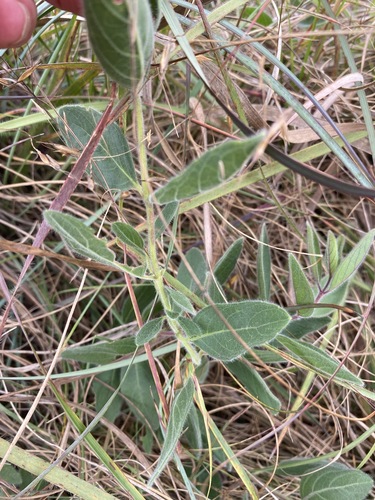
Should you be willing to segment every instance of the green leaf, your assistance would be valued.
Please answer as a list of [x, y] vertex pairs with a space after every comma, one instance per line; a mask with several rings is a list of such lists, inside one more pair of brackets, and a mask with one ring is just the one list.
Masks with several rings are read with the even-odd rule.
[[[246, 301], [226, 304], [219, 304], [202, 309], [192, 320], [194, 326], [188, 325], [189, 331], [182, 326], [190, 340], [205, 352], [214, 358], [226, 361], [230, 361], [242, 355], [247, 351], [246, 346], [249, 348], [262, 345], [274, 339], [286, 326], [290, 320], [289, 314], [277, 305], [260, 301]], [[245, 346], [237, 340], [228, 327], [219, 316], [218, 313], [224, 317], [226, 321], [242, 340]]]
[[[314, 294], [312, 288], [307, 279], [299, 263], [296, 259], [293, 254], [289, 254], [289, 269], [291, 276], [295, 298], [297, 305], [310, 304], [314, 304]], [[309, 308], [305, 309], [302, 308], [298, 311], [301, 316], [309, 316], [313, 313], [313, 309]]]
[[149, 480], [148, 485], [151, 486], [163, 470], [174, 452], [178, 441], [182, 433], [184, 425], [188, 416], [193, 403], [194, 391], [194, 384], [191, 378], [189, 378], [182, 389], [178, 393], [174, 399], [168, 424], [164, 444], [156, 469]]
[[115, 255], [111, 250], [107, 248], [105, 240], [97, 238], [93, 233], [93, 229], [87, 226], [80, 220], [70, 215], [56, 211], [48, 210], [44, 212], [44, 217], [49, 226], [60, 235], [66, 244], [70, 248], [76, 253], [82, 256], [104, 264], [115, 265]]
[[336, 239], [331, 230], [328, 233], [326, 250], [324, 258], [330, 276], [333, 276], [338, 266], [339, 260], [339, 255], [338, 244]]
[[182, 293], [178, 291], [168, 287], [166, 290], [170, 298], [172, 305], [172, 310], [180, 315], [183, 311], [194, 315], [195, 311], [189, 299]]
[[106, 245], [105, 241], [95, 236], [92, 229], [84, 224], [82, 221], [72, 216], [56, 211], [48, 210], [44, 212], [44, 217], [46, 221], [62, 238], [67, 246], [74, 252], [82, 256], [127, 272], [132, 275], [138, 277], [144, 277], [146, 266], [144, 265], [137, 267], [131, 267], [125, 264], [121, 264], [115, 260], [115, 255]]
[[227, 281], [234, 270], [237, 263], [240, 255], [242, 251], [244, 239], [240, 238], [230, 246], [219, 260], [215, 266], [214, 270], [214, 274], [219, 283], [223, 284]]
[[[135, 170], [129, 145], [124, 135], [124, 133], [116, 123], [111, 123], [104, 131], [98, 146], [93, 154], [88, 173], [92, 174], [95, 182], [107, 190], [126, 191], [130, 189], [138, 187]], [[58, 115], [57, 122], [60, 133], [66, 145], [70, 148], [76, 149], [81, 152], [88, 142], [95, 128], [101, 117], [101, 113], [91, 108], [87, 108], [77, 105], [66, 105], [58, 109]], [[93, 10], [90, 6], [90, 11]]]
[[189, 444], [190, 448], [194, 449], [197, 456], [201, 456], [201, 451], [203, 447], [203, 436], [205, 432], [204, 425], [201, 427], [202, 420], [199, 418], [199, 414], [197, 408], [193, 405], [192, 405], [188, 414], [187, 421], [187, 428], [183, 435], [183, 440]]
[[314, 227], [307, 222], [307, 246], [309, 254], [309, 258], [311, 265], [312, 272], [314, 276], [317, 283], [319, 283], [322, 277], [322, 258], [319, 240], [318, 235]]
[[62, 359], [70, 359], [86, 363], [93, 363], [99, 365], [107, 364], [113, 361], [119, 357], [134, 352], [136, 348], [136, 345], [133, 337], [129, 337], [113, 341], [102, 342], [86, 346], [78, 346], [69, 348], [62, 352]]
[[156, 13], [154, 0], [152, 12], [148, 0], [127, 0], [119, 1], [97, 0], [85, 0], [85, 12], [90, 41], [95, 53], [104, 69], [111, 78], [124, 87], [132, 88], [138, 84], [143, 78], [150, 65], [153, 51], [155, 25], [153, 19], [152, 13]]
[[[331, 292], [325, 294], [320, 298], [319, 303], [322, 304], [331, 304], [344, 305], [348, 290], [348, 282], [345, 282]], [[329, 315], [336, 310], [332, 308], [315, 308], [313, 315], [315, 317], [320, 317]]]
[[[257, 356], [253, 356], [251, 353], [247, 353], [244, 357], [248, 360], [253, 363], [257, 363], [259, 359], [263, 362], [267, 364], [282, 363], [286, 363], [286, 360], [282, 356], [277, 353], [260, 348], [255, 348], [251, 351]], [[276, 340], [272, 342], [277, 342]]]
[[191, 197], [202, 192], [220, 185], [240, 170], [248, 160], [258, 145], [264, 138], [264, 134], [261, 133], [248, 139], [232, 141], [226, 142], [216, 147], [212, 148], [195, 160], [183, 171], [166, 185], [160, 188], [155, 192], [155, 196], [158, 202], [162, 204]]
[[[119, 386], [121, 371], [117, 369], [101, 373], [96, 376], [92, 386], [93, 391], [95, 395], [95, 408], [98, 413], [112, 396], [115, 389]], [[121, 397], [116, 395], [110, 406], [105, 413], [105, 418], [111, 422], [114, 422], [121, 413], [121, 409], [125, 401]]]
[[119, 240], [126, 245], [129, 249], [135, 253], [142, 262], [145, 262], [146, 256], [144, 249], [144, 242], [142, 238], [138, 232], [130, 225], [123, 222], [116, 222], [111, 225], [112, 230]]
[[[207, 265], [204, 257], [201, 251], [196, 248], [191, 248], [187, 253], [185, 257], [188, 264], [189, 264], [203, 289], [204, 284], [206, 280], [207, 270]], [[199, 286], [196, 282], [192, 276], [190, 271], [183, 260], [180, 265], [178, 270], [177, 279], [191, 291], [199, 296], [202, 292]]]
[[299, 318], [291, 321], [287, 326], [282, 332], [282, 334], [288, 337], [291, 337], [295, 339], [299, 339], [304, 336], [312, 332], [315, 332], [321, 329], [325, 326], [330, 323], [331, 319], [328, 315], [323, 317], [315, 317]]
[[338, 463], [333, 463], [325, 468], [305, 476], [301, 478], [300, 492], [302, 500], [365, 500], [371, 492], [373, 481], [370, 476], [359, 470], [350, 468]]
[[[13, 465], [6, 463], [0, 471], [0, 480], [5, 482], [16, 486], [21, 484], [22, 482], [22, 476], [20, 472]], [[6, 498], [5, 494], [3, 498]]]
[[367, 233], [338, 266], [329, 285], [329, 291], [332, 291], [346, 281], [350, 279], [364, 261], [372, 245], [375, 233], [375, 228]]
[[146, 422], [155, 430], [159, 428], [159, 419], [155, 407], [155, 403], [158, 399], [157, 393], [152, 374], [147, 362], [141, 362], [122, 369], [122, 377], [125, 370], [127, 373], [125, 380], [119, 391], [126, 397], [130, 410], [140, 422], [144, 423]]
[[227, 250], [219, 260], [216, 265], [213, 272], [214, 276], [208, 273], [208, 277], [206, 287], [211, 298], [215, 303], [222, 302], [226, 302], [223, 298], [225, 295], [221, 285], [227, 281], [234, 270], [237, 263], [243, 247], [243, 238], [240, 238], [233, 243]]
[[179, 205], [177, 201], [166, 204], [161, 213], [157, 218], [155, 222], [155, 238], [158, 239], [164, 231], [169, 224], [178, 213], [178, 209]]
[[[161, 305], [156, 299], [156, 293], [154, 285], [148, 282], [142, 282], [144, 283], [134, 285], [134, 289], [136, 300], [144, 322], [146, 322], [151, 313], [156, 314], [161, 311]], [[125, 300], [122, 309], [122, 315], [121, 320], [124, 325], [136, 320], [133, 304], [131, 299], [128, 295]]]
[[159, 0], [149, 0], [149, 4], [151, 9], [152, 16], [154, 23], [155, 30], [156, 30], [160, 22], [162, 15]]
[[263, 224], [261, 229], [260, 242], [257, 255], [257, 277], [259, 292], [259, 299], [264, 300], [269, 300], [270, 296], [271, 274], [271, 257], [270, 253], [269, 240], [266, 225], [267, 224]]
[[141, 346], [153, 339], [157, 335], [158, 335], [162, 328], [164, 320], [163, 316], [162, 318], [157, 318], [146, 322], [138, 332], [135, 339], [136, 346]]
[[303, 361], [307, 366], [315, 372], [329, 379], [335, 372], [335, 382], [349, 383], [361, 386], [364, 385], [363, 381], [353, 374], [344, 366], [342, 366], [338, 369], [340, 363], [332, 358], [326, 353], [320, 349], [312, 345], [302, 341], [296, 340], [286, 337], [283, 335], [279, 335], [278, 340], [281, 344], [293, 353], [298, 359]]
[[281, 407], [281, 402], [271, 391], [263, 379], [255, 369], [251, 368], [248, 364], [241, 360], [237, 360], [233, 362], [225, 364], [226, 368], [239, 380], [253, 398], [261, 403], [268, 408], [272, 410], [272, 413], [277, 414]]
[[243, 12], [242, 17], [242, 19], [249, 18], [251, 21], [256, 14], [256, 23], [263, 26], [267, 27], [268, 26], [273, 22], [271, 17], [266, 13], [264, 12], [260, 12], [259, 14], [259, 8], [251, 7], [246, 7]]

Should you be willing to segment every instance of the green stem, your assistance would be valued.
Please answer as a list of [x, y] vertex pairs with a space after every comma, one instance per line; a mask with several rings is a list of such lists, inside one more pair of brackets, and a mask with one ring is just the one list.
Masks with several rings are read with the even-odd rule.
[[[140, 167], [142, 191], [146, 212], [146, 220], [148, 239], [148, 244], [149, 270], [154, 279], [153, 283], [162, 305], [165, 312], [171, 310], [171, 306], [169, 298], [164, 285], [164, 277], [165, 271], [160, 267], [157, 256], [157, 248], [155, 234], [155, 217], [151, 197], [152, 192], [150, 187], [149, 180], [147, 158], [147, 152], [145, 144], [145, 136], [141, 98], [136, 94], [134, 102], [134, 107], [136, 119], [138, 145], [138, 156]], [[199, 356], [185, 338], [178, 322], [167, 315], [168, 322], [171, 329], [182, 344], [195, 364], [200, 364]]]

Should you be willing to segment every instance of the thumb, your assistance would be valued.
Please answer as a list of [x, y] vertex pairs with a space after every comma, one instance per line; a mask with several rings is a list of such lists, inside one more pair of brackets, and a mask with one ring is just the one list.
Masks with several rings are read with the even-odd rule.
[[0, 47], [8, 48], [20, 46], [27, 42], [31, 35], [36, 23], [37, 13], [34, 0], [0, 0]]

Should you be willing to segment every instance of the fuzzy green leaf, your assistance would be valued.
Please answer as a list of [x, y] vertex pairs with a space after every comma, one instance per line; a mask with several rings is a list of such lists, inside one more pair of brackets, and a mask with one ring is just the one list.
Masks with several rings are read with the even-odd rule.
[[135, 339], [136, 346], [141, 346], [153, 339], [157, 335], [158, 335], [162, 328], [164, 320], [164, 318], [155, 318], [157, 319], [150, 320], [143, 325], [143, 326], [138, 332]]
[[334, 463], [326, 467], [313, 473], [305, 476], [301, 478], [300, 492], [302, 500], [363, 500], [367, 498], [371, 491], [374, 482], [370, 476], [359, 470], [349, 468], [339, 463]]
[[271, 391], [265, 382], [263, 378], [259, 375], [257, 371], [241, 360], [237, 360], [233, 362], [225, 364], [226, 368], [239, 380], [254, 399], [260, 402], [268, 408], [271, 409], [274, 414], [277, 414], [281, 407], [281, 402]]
[[171, 202], [164, 206], [161, 214], [157, 218], [155, 222], [155, 238], [158, 239], [164, 231], [168, 225], [178, 213], [178, 209], [179, 205], [177, 202]]
[[136, 348], [133, 336], [127, 338], [106, 342], [102, 342], [84, 346], [77, 346], [66, 349], [62, 354], [62, 359], [71, 359], [85, 363], [93, 363], [99, 365], [107, 364], [112, 362], [119, 357], [134, 352]]
[[182, 433], [184, 425], [188, 416], [193, 403], [194, 391], [194, 384], [191, 378], [189, 378], [182, 389], [178, 393], [174, 399], [168, 424], [164, 444], [157, 466], [148, 483], [151, 486], [163, 470], [174, 452], [178, 441]]
[[248, 160], [258, 145], [264, 138], [264, 134], [261, 133], [248, 139], [226, 142], [209, 150], [193, 162], [177, 176], [170, 180], [168, 184], [160, 188], [155, 192], [155, 196], [158, 202], [162, 204], [191, 197], [212, 188], [220, 185], [241, 169]]
[[214, 302], [222, 302], [224, 293], [219, 285], [223, 285], [229, 278], [236, 266], [243, 247], [243, 238], [239, 238], [230, 246], [216, 264], [214, 270], [214, 280], [210, 274], [210, 279], [208, 287], [209, 294]]
[[129, 407], [131, 411], [139, 421], [144, 423], [145, 419], [151, 427], [155, 430], [159, 428], [159, 420], [157, 412], [155, 408], [155, 403], [158, 399], [155, 385], [152, 374], [147, 362], [141, 362], [122, 369], [122, 376], [126, 370], [127, 374], [125, 380], [120, 389], [120, 392], [127, 398]]
[[[138, 186], [130, 148], [122, 130], [116, 123], [111, 123], [104, 131], [97, 147], [92, 157], [88, 171], [93, 177], [95, 182], [107, 190], [126, 191]], [[88, 142], [95, 128], [101, 117], [101, 113], [91, 108], [87, 108], [77, 105], [66, 105], [58, 109], [58, 115], [57, 122], [61, 136], [68, 147], [82, 151]]]
[[335, 381], [363, 386], [364, 385], [363, 381], [353, 374], [344, 366], [342, 366], [338, 369], [339, 365], [338, 361], [330, 357], [328, 354], [314, 346], [305, 342], [288, 338], [283, 335], [279, 335], [277, 340], [285, 347], [306, 364], [308, 368], [310, 368], [317, 373], [322, 375], [327, 378], [331, 377], [335, 372]]
[[[246, 346], [251, 347], [262, 345], [274, 339], [286, 326], [290, 320], [289, 314], [277, 305], [260, 301], [245, 301], [226, 304], [218, 304], [204, 308], [192, 320], [193, 327], [187, 330], [183, 327], [190, 340], [205, 352], [214, 358], [226, 361], [230, 361], [242, 355], [247, 351]], [[245, 345], [238, 341], [216, 311], [219, 312], [242, 340]]]
[[106, 245], [105, 241], [95, 236], [92, 229], [84, 224], [82, 221], [72, 216], [56, 211], [48, 210], [44, 212], [44, 217], [46, 221], [62, 238], [67, 246], [74, 252], [84, 257], [89, 258], [97, 262], [125, 271], [134, 276], [139, 277], [143, 277], [147, 266], [131, 267], [125, 264], [121, 264], [115, 260], [115, 255]]
[[258, 249], [257, 258], [257, 277], [259, 292], [259, 299], [264, 300], [269, 300], [270, 296], [271, 274], [271, 259], [269, 243], [268, 235], [266, 226], [264, 223], [261, 230], [260, 240], [260, 244]]
[[150, 65], [153, 51], [155, 25], [152, 13], [160, 15], [154, 0], [152, 11], [148, 0], [127, 0], [119, 1], [97, 0], [85, 0], [85, 12], [90, 41], [96, 55], [105, 71], [111, 78], [124, 87], [132, 88], [138, 84], [143, 78]]
[[240, 255], [242, 251], [244, 239], [243, 238], [239, 238], [230, 246], [219, 260], [215, 266], [214, 270], [214, 274], [216, 278], [220, 284], [224, 284], [229, 278], [235, 268], [238, 261]]
[[[299, 263], [293, 254], [289, 254], [289, 269], [291, 276], [295, 298], [297, 305], [310, 304], [314, 304], [314, 294], [312, 288], [307, 279]], [[305, 309], [302, 308], [298, 311], [301, 316], [307, 317], [313, 314], [313, 309], [309, 308]]]
[[[117, 369], [97, 374], [93, 382], [92, 387], [95, 397], [95, 408], [98, 413], [112, 396], [115, 389], [117, 389], [120, 383], [121, 370]], [[124, 403], [123, 398], [117, 395], [116, 395], [105, 414], [105, 418], [111, 422], [114, 422], [121, 413], [121, 409]]]
[[[344, 305], [348, 290], [348, 281], [347, 281], [331, 292], [325, 294], [319, 299], [319, 304], [331, 304]], [[330, 315], [335, 309], [327, 307], [328, 308], [315, 308], [313, 315], [315, 317], [320, 317]]]
[[309, 254], [309, 258], [311, 265], [312, 272], [318, 284], [322, 277], [322, 259], [320, 245], [318, 235], [314, 227], [308, 223], [307, 226], [307, 246]]
[[288, 337], [291, 337], [295, 339], [298, 339], [312, 332], [316, 332], [328, 324], [332, 319], [328, 316], [322, 317], [313, 317], [299, 318], [291, 321], [283, 331], [282, 334]]
[[[201, 251], [196, 248], [191, 248], [187, 253], [185, 257], [187, 263], [189, 264], [202, 288], [206, 280], [207, 271], [207, 265], [204, 257]], [[200, 287], [196, 282], [187, 266], [183, 260], [180, 265], [178, 270], [177, 279], [190, 290], [198, 295], [202, 294]]]
[[105, 241], [95, 236], [92, 228], [88, 227], [80, 220], [70, 215], [56, 211], [48, 210], [44, 212], [44, 217], [46, 221], [61, 237], [70, 249], [76, 253], [84, 257], [93, 259], [94, 261], [109, 265], [115, 265], [115, 256], [113, 252], [107, 248]]
[[182, 293], [178, 291], [168, 287], [166, 289], [171, 301], [172, 305], [172, 311], [179, 313], [186, 312], [194, 315], [195, 311], [189, 299]]
[[142, 238], [138, 232], [130, 225], [123, 222], [116, 222], [111, 225], [112, 230], [119, 240], [123, 243], [139, 258], [141, 262], [145, 262], [146, 254], [144, 250], [144, 242]]
[[332, 291], [346, 281], [350, 279], [364, 261], [372, 245], [375, 233], [375, 228], [367, 233], [338, 266], [329, 285], [329, 290]]
[[330, 276], [333, 276], [338, 266], [339, 260], [340, 259], [338, 245], [337, 241], [332, 231], [329, 231], [327, 238], [327, 245], [325, 254], [324, 258]]

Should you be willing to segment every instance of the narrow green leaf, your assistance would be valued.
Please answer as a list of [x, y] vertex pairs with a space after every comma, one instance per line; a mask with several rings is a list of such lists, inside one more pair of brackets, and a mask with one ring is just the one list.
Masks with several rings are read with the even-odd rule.
[[325, 326], [330, 323], [331, 319], [328, 315], [321, 317], [313, 317], [299, 318], [291, 321], [287, 326], [282, 332], [282, 334], [288, 337], [291, 337], [295, 339], [299, 339], [306, 335], [310, 333], [315, 332], [321, 329]]
[[302, 341], [296, 340], [286, 337], [283, 335], [278, 335], [278, 341], [307, 365], [307, 367], [327, 378], [331, 377], [336, 372], [335, 377], [335, 381], [340, 382], [349, 383], [361, 386], [364, 385], [363, 381], [353, 374], [344, 366], [341, 366], [338, 370], [339, 363], [323, 351], [312, 345]]
[[158, 335], [162, 328], [164, 319], [163, 317], [147, 321], [138, 332], [135, 339], [136, 346], [141, 346], [153, 339], [157, 335]]
[[214, 270], [214, 274], [219, 283], [223, 284], [227, 281], [234, 270], [237, 263], [240, 255], [242, 251], [244, 239], [243, 238], [239, 238], [230, 246], [219, 260], [215, 266]]
[[277, 353], [260, 348], [259, 349], [255, 348], [251, 351], [257, 356], [253, 356], [253, 355], [249, 353], [244, 356], [246, 359], [253, 363], [257, 363], [259, 359], [265, 363], [268, 364], [282, 363], [286, 363], [286, 361], [283, 357], [278, 354]]
[[[201, 286], [203, 288], [205, 282], [208, 269], [205, 259], [201, 251], [196, 248], [191, 248], [187, 253], [185, 257], [188, 264], [193, 271]], [[191, 274], [190, 269], [186, 265], [183, 260], [180, 265], [178, 270], [177, 279], [191, 291], [199, 296], [202, 292], [199, 286], [196, 282]]]
[[80, 220], [70, 215], [56, 211], [48, 210], [44, 212], [44, 217], [47, 223], [61, 236], [64, 241], [73, 251], [82, 256], [106, 264], [114, 264], [115, 260], [115, 256], [113, 252], [107, 248], [105, 241], [96, 237], [93, 233], [92, 228], [88, 227]]
[[162, 204], [191, 197], [202, 192], [220, 185], [240, 170], [248, 160], [258, 145], [264, 138], [264, 134], [261, 133], [248, 139], [232, 141], [231, 140], [209, 150], [193, 162], [176, 177], [170, 180], [168, 184], [160, 188], [155, 192], [155, 196], [158, 202]]
[[[310, 304], [314, 304], [314, 294], [312, 288], [307, 279], [299, 263], [293, 254], [289, 254], [289, 269], [291, 276], [295, 298], [297, 305]], [[305, 309], [302, 308], [298, 311], [301, 316], [307, 317], [312, 315], [313, 309], [309, 308]]]
[[145, 262], [146, 256], [144, 249], [144, 242], [141, 236], [133, 227], [128, 224], [121, 222], [116, 222], [111, 225], [112, 230], [119, 240], [123, 243], [139, 258], [141, 262]]
[[329, 276], [333, 276], [338, 266], [339, 260], [339, 253], [337, 241], [332, 231], [328, 231], [326, 251], [324, 257], [325, 262], [329, 273]]
[[[197, 330], [185, 331], [190, 340], [205, 352], [214, 358], [226, 361], [230, 361], [242, 355], [247, 351], [246, 346], [251, 347], [262, 345], [274, 339], [286, 326], [290, 320], [289, 314], [277, 305], [260, 301], [246, 301], [226, 304], [218, 304], [214, 307], [209, 306], [201, 310], [192, 320]], [[245, 346], [237, 340], [228, 327], [219, 316], [217, 312], [222, 315], [232, 328], [242, 340]]]
[[183, 312], [186, 312], [194, 315], [195, 311], [189, 299], [182, 293], [178, 291], [168, 287], [166, 290], [170, 298], [172, 305], [172, 310], [180, 314]]
[[258, 401], [268, 408], [272, 410], [272, 413], [277, 414], [281, 407], [281, 402], [272, 392], [257, 371], [241, 360], [237, 360], [230, 363], [225, 364], [226, 368], [239, 380], [254, 399]]
[[[130, 148], [122, 130], [115, 122], [107, 126], [93, 155], [88, 171], [93, 177], [95, 182], [107, 190], [126, 191], [133, 188], [137, 188], [138, 185]], [[58, 114], [57, 123], [61, 135], [66, 145], [70, 148], [76, 149], [81, 152], [88, 142], [97, 124], [101, 117], [101, 113], [92, 108], [88, 108], [78, 105], [66, 105], [58, 109]]]
[[222, 298], [226, 296], [221, 286], [227, 281], [234, 270], [237, 263], [243, 247], [243, 238], [240, 238], [231, 245], [219, 260], [216, 265], [213, 272], [214, 276], [208, 274], [206, 285], [210, 297], [215, 303], [224, 302], [226, 301]]
[[164, 206], [161, 214], [157, 218], [155, 222], [155, 238], [158, 239], [164, 231], [168, 225], [178, 213], [178, 209], [179, 205], [178, 202], [171, 202]]
[[168, 424], [164, 444], [156, 469], [149, 480], [148, 485], [151, 486], [163, 470], [174, 452], [178, 441], [182, 433], [184, 425], [188, 416], [193, 403], [194, 391], [194, 384], [191, 378], [189, 378], [182, 389], [178, 393], [174, 399]]
[[375, 233], [375, 228], [367, 233], [338, 266], [329, 285], [329, 290], [332, 291], [346, 281], [350, 279], [364, 261], [372, 245]]
[[367, 498], [371, 491], [374, 482], [370, 476], [359, 470], [349, 468], [339, 463], [333, 463], [325, 468], [305, 476], [301, 478], [300, 492], [302, 500], [363, 500]]
[[145, 421], [155, 430], [159, 428], [159, 419], [155, 407], [155, 403], [158, 399], [157, 393], [152, 374], [147, 362], [141, 362], [122, 369], [122, 376], [126, 370], [127, 372], [125, 380], [120, 389], [120, 391], [127, 399], [130, 410], [140, 422], [144, 423]]
[[[111, 397], [115, 389], [119, 386], [121, 378], [121, 371], [117, 369], [101, 373], [96, 376], [93, 382], [92, 387], [95, 397], [95, 406], [96, 412], [99, 412], [105, 405]], [[121, 409], [125, 401], [120, 396], [116, 395], [110, 406], [105, 413], [105, 418], [111, 422], [114, 422], [121, 413]]]
[[266, 226], [264, 223], [261, 230], [260, 241], [257, 256], [257, 277], [259, 292], [259, 300], [269, 300], [270, 296], [271, 274], [271, 259], [268, 234]]
[[314, 227], [307, 222], [307, 246], [309, 254], [309, 259], [311, 264], [311, 268], [314, 276], [317, 283], [320, 283], [322, 276], [322, 258], [319, 240], [318, 235]]
[[155, 7], [157, 2], [153, 1], [153, 10], [152, 12], [148, 0], [127, 0], [119, 1], [97, 0], [85, 0], [85, 12], [90, 41], [95, 53], [104, 69], [111, 78], [124, 87], [132, 88], [138, 84], [143, 78], [150, 65], [153, 49], [155, 27], [152, 14], [156, 12]]
[[[319, 303], [324, 304], [331, 304], [344, 305], [348, 290], [348, 281], [345, 282], [331, 292], [324, 294], [319, 301]], [[320, 317], [330, 315], [335, 310], [331, 308], [315, 308], [313, 315], [315, 317]]]
[[149, 4], [151, 9], [152, 17], [154, 22], [154, 26], [155, 30], [156, 30], [160, 22], [162, 15], [160, 4], [159, 0], [149, 0]]
[[204, 425], [201, 426], [202, 421], [199, 417], [198, 409], [193, 405], [192, 405], [188, 414], [187, 421], [187, 428], [183, 435], [183, 440], [188, 443], [190, 447], [194, 449], [198, 457], [201, 456], [201, 451], [203, 447], [203, 437], [205, 433]]
[[135, 342], [133, 337], [125, 338], [107, 342], [102, 342], [86, 346], [78, 346], [69, 348], [62, 352], [62, 359], [70, 359], [86, 363], [93, 363], [99, 365], [107, 364], [113, 361], [119, 357], [134, 352], [136, 348]]

